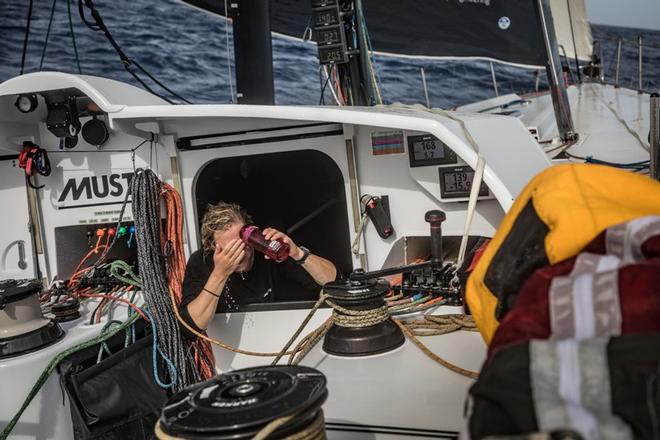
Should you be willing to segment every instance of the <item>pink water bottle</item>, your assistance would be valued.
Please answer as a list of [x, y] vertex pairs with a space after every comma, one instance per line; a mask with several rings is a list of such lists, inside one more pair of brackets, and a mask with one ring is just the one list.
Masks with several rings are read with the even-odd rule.
[[253, 225], [244, 225], [240, 231], [239, 235], [242, 241], [254, 249], [264, 254], [277, 262], [282, 262], [288, 258], [289, 254], [289, 245], [279, 240], [268, 240], [264, 237], [261, 229]]

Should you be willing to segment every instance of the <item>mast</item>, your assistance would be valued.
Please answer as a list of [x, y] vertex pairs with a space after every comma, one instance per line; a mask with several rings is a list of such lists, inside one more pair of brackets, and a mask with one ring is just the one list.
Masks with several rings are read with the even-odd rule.
[[536, 4], [537, 8], [537, 15], [546, 49], [547, 57], [546, 68], [554, 110], [555, 116], [560, 137], [565, 142], [575, 141], [578, 135], [574, 130], [569, 101], [567, 96], [566, 87], [560, 61], [557, 41], [549, 0], [537, 0]]
[[228, 14], [233, 20], [234, 48], [238, 104], [255, 104], [274, 105], [274, 91], [273, 68], [269, 0], [232, 0], [228, 7]]

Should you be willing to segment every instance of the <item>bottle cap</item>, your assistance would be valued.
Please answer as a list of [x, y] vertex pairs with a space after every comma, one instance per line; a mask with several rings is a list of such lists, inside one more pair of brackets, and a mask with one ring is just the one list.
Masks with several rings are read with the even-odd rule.
[[249, 238], [253, 231], [258, 228], [257, 226], [253, 225], [249, 224], [251, 225], [246, 225], [242, 227], [239, 233], [239, 236], [242, 241], [247, 244]]

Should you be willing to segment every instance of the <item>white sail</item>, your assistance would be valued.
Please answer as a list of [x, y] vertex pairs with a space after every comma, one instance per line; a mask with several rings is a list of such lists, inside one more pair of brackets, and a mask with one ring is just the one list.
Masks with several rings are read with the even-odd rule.
[[565, 49], [566, 56], [572, 59], [575, 58], [576, 50], [578, 59], [585, 61], [590, 60], [593, 44], [591, 31], [589, 23], [587, 19], [587, 13], [584, 0], [550, 0], [551, 6], [558, 43], [564, 50], [560, 49], [560, 54], [563, 55]]

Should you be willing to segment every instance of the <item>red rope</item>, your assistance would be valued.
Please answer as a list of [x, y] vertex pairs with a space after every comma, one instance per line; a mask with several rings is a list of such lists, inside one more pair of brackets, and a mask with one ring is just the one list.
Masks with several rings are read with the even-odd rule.
[[[173, 293], [177, 304], [172, 307], [178, 307], [182, 300], [182, 285], [185, 274], [186, 260], [183, 248], [183, 209], [181, 197], [171, 185], [163, 182], [162, 186], [161, 195], [164, 200], [167, 210], [167, 224], [165, 229], [162, 233], [161, 241], [165, 247], [168, 264], [168, 284]], [[214, 374], [215, 361], [210, 342], [198, 338], [192, 343], [193, 355], [201, 377], [205, 380], [211, 378]]]

